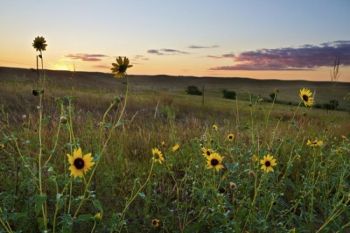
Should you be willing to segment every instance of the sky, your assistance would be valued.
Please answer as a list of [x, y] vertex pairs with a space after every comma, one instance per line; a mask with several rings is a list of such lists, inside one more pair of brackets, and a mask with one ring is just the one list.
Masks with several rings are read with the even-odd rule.
[[163, 74], [183, 76], [246, 77], [265, 79], [281, 79], [325, 81], [330, 80], [330, 72], [337, 57], [340, 62], [340, 72], [339, 81], [350, 82], [350, 0], [219, 0], [130, 0], [126, 1], [112, 0], [1, 0], [0, 5], [0, 66], [34, 68], [36, 52], [32, 46], [35, 36], [45, 36], [48, 45], [44, 55], [45, 69], [110, 72], [111, 65], [118, 56], [127, 56], [133, 65], [128, 74], [152, 75]]

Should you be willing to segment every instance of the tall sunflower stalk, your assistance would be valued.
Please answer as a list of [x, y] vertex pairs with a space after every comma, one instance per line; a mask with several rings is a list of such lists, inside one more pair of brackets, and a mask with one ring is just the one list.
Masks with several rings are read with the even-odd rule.
[[123, 116], [124, 116], [127, 100], [129, 90], [128, 83], [127, 72], [126, 74], [127, 69], [132, 67], [128, 58], [124, 57], [125, 58], [119, 57], [116, 59], [117, 63], [112, 63], [112, 69], [111, 67], [112, 72], [116, 78], [126, 78], [126, 86], [125, 91], [124, 100], [122, 104], [122, 108], [118, 117], [114, 118], [112, 122], [112, 126], [109, 130], [105, 139], [103, 140], [104, 131], [106, 124], [106, 118], [109, 113], [115, 106], [120, 104], [121, 99], [117, 98], [112, 102], [103, 115], [102, 120], [100, 123], [100, 140], [99, 157], [96, 162], [94, 168], [93, 168], [89, 177], [85, 183], [85, 187], [82, 200], [80, 201], [76, 210], [74, 213], [73, 217], [77, 217], [82, 206], [89, 197], [89, 188], [97, 168], [102, 157], [112, 136], [113, 130], [114, 129], [119, 126]]
[[[38, 96], [39, 94], [39, 103], [38, 107], [39, 115], [39, 123], [38, 130], [39, 144], [38, 167], [38, 181], [40, 197], [44, 197], [45, 196], [43, 191], [42, 176], [42, 160], [43, 154], [42, 131], [43, 108], [44, 79], [45, 80], [43, 57], [43, 53], [42, 52], [46, 50], [47, 44], [45, 38], [41, 36], [37, 36], [34, 40], [32, 46], [33, 44], [34, 49], [39, 52], [39, 55], [36, 55], [36, 59], [37, 69], [39, 77], [40, 90], [35, 92], [33, 90], [33, 94], [37, 93]], [[42, 213], [43, 219], [43, 226], [45, 231], [47, 231], [47, 207], [46, 200], [41, 206]], [[41, 62], [41, 74], [39, 75], [38, 59], [40, 58]]]

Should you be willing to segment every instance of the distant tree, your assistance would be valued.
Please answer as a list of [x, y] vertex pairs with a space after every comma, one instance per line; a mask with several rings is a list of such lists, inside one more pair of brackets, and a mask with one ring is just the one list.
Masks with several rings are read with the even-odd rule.
[[223, 98], [230, 99], [236, 99], [236, 92], [234, 91], [229, 91], [225, 89], [221, 92], [223, 93]]
[[199, 90], [200, 89], [196, 86], [190, 85], [192, 86], [188, 86], [186, 90], [186, 93], [190, 95], [200, 95], [204, 94]]

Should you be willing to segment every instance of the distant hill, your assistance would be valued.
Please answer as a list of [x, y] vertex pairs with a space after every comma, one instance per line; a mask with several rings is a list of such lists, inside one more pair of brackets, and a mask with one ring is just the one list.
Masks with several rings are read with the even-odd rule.
[[[152, 76], [142, 75], [128, 75], [131, 90], [136, 91], [163, 91], [179, 93], [185, 93], [186, 86], [193, 85], [197, 86], [201, 89], [204, 87], [206, 95], [221, 96], [222, 89], [233, 90], [240, 94], [246, 94], [259, 95], [268, 98], [270, 93], [277, 89], [279, 90], [278, 98], [287, 101], [298, 101], [296, 97], [299, 89], [303, 87], [309, 88], [316, 92], [316, 101], [319, 103], [326, 103], [333, 99], [338, 100], [343, 108], [350, 108], [350, 104], [344, 100], [344, 96], [350, 92], [350, 83], [339, 82], [339, 83], [314, 81], [292, 80], [263, 80], [237, 77], [229, 78], [205, 77], [179, 76], [157, 75]], [[95, 89], [101, 91], [111, 91], [116, 89], [124, 80], [114, 78], [112, 74], [97, 72], [79, 72], [62, 71], [46, 70], [47, 80], [49, 84], [58, 88], [70, 87], [72, 86], [83, 89]], [[11, 83], [20, 83], [24, 85], [31, 85], [37, 81], [37, 74], [35, 69], [29, 69], [0, 67], [0, 82], [2, 86]]]

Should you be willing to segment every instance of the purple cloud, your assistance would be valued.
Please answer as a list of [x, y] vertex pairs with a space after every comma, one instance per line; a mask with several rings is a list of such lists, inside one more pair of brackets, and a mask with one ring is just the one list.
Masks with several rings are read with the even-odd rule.
[[64, 57], [67, 57], [75, 60], [88, 61], [101, 61], [103, 57], [104, 58], [109, 56], [102, 54], [88, 54], [82, 53], [78, 53], [76, 54], [69, 54]]
[[306, 45], [296, 48], [289, 47], [274, 49], [264, 49], [244, 52], [232, 58], [236, 64], [229, 66], [222, 66], [210, 68], [210, 70], [298, 70], [313, 69], [324, 66], [333, 66], [335, 58], [340, 58], [340, 65], [350, 65], [350, 41], [335, 41], [321, 44], [322, 45]]
[[163, 49], [158, 50], [156, 49], [150, 49], [146, 52], [148, 53], [158, 55], [168, 55], [185, 54], [189, 54], [188, 52], [174, 49], [165, 48]]
[[224, 54], [217, 56], [219, 55], [207, 55], [208, 58], [218, 59], [229, 58], [233, 58], [236, 56], [232, 53], [226, 53], [228, 54]]
[[216, 45], [208, 46], [195, 45], [191, 45], [187, 48], [196, 49], [204, 49], [213, 48], [217, 48], [220, 46]]

